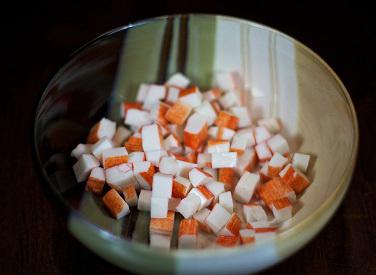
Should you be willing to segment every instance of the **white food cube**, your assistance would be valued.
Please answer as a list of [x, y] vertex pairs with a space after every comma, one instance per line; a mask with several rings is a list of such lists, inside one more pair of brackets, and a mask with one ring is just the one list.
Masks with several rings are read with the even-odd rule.
[[150, 236], [150, 246], [161, 250], [170, 250], [171, 242], [171, 236], [159, 234], [151, 233]]
[[103, 195], [102, 201], [107, 208], [116, 219], [119, 219], [130, 213], [129, 207], [128, 205], [119, 194], [116, 190], [112, 189], [106, 193], [104, 197]]
[[145, 211], [149, 212], [151, 209], [151, 202], [152, 192], [149, 190], [143, 190], [143, 188], [140, 192], [138, 200], [137, 209], [140, 211]]
[[172, 175], [168, 175], [160, 173], [155, 173], [153, 176], [152, 195], [154, 197], [167, 198], [171, 198], [172, 192], [173, 179]]
[[193, 186], [196, 187], [200, 185], [202, 185], [212, 180], [211, 176], [202, 171], [201, 169], [197, 168], [193, 168], [189, 173], [189, 179]]
[[113, 137], [115, 133], [116, 129], [116, 123], [108, 119], [104, 118], [102, 118], [95, 127], [91, 129], [88, 139], [95, 142], [90, 142], [90, 141], [87, 143], [94, 143], [98, 140], [102, 138], [106, 137], [111, 140]]
[[177, 138], [174, 134], [169, 134], [168, 137], [163, 140], [163, 148], [166, 150], [171, 150], [171, 149], [180, 147], [180, 146], [179, 142]]
[[76, 158], [77, 160], [81, 155], [85, 154], [89, 154], [91, 153], [91, 149], [92, 145], [90, 144], [78, 144], [71, 152], [71, 156]]
[[217, 203], [212, 210], [208, 216], [205, 221], [206, 223], [214, 233], [216, 233], [220, 231], [227, 223], [230, 218], [231, 218], [231, 214], [223, 207], [219, 204]]
[[208, 133], [209, 137], [213, 139], [224, 140], [231, 140], [233, 137], [235, 133], [235, 131], [231, 129], [226, 127], [221, 127], [213, 126], [208, 129]]
[[102, 159], [103, 167], [106, 169], [110, 167], [108, 166], [115, 166], [110, 164], [112, 164], [111, 161], [112, 160], [116, 159], [114, 163], [119, 162], [123, 163], [128, 162], [128, 154], [127, 150], [123, 147], [118, 147], [116, 148], [111, 148], [107, 149], [102, 152]]
[[210, 213], [211, 212], [208, 208], [204, 208], [200, 210], [193, 215], [193, 218], [197, 220], [199, 223], [204, 224], [205, 224], [205, 221], [207, 217]]
[[156, 197], [152, 196], [151, 201], [151, 218], [167, 218], [169, 200], [168, 198], [164, 198]]
[[[276, 220], [279, 222], [285, 221], [291, 218], [292, 216], [292, 206], [289, 200], [286, 197], [286, 200], [279, 200], [279, 202], [274, 202], [272, 205], [271, 209]], [[281, 202], [283, 203], [278, 203]]]
[[182, 88], [186, 88], [190, 83], [190, 80], [185, 76], [181, 73], [180, 74], [179, 72], [174, 74], [167, 80], [166, 84], [168, 85], [175, 86]]
[[147, 161], [142, 161], [138, 162], [134, 162], [133, 165], [133, 172], [136, 179], [138, 183], [142, 189], [147, 189], [147, 190], [151, 189], [151, 185], [150, 184], [142, 175], [142, 173], [148, 173], [150, 169], [153, 169], [152, 164], [151, 162]]
[[142, 146], [144, 151], [152, 151], [161, 150], [162, 148], [162, 143], [161, 136], [159, 131], [159, 127], [156, 123], [151, 125], [143, 126], [141, 135], [142, 137]]
[[211, 175], [212, 179], [213, 180], [217, 180], [218, 178], [218, 169], [208, 168], [209, 167], [206, 167], [202, 168], [203, 171], [208, 174]]
[[219, 204], [223, 207], [230, 213], [232, 213], [234, 209], [234, 206], [231, 192], [229, 191], [222, 193], [219, 196]]
[[179, 176], [181, 176], [187, 178], [189, 177], [189, 173], [192, 169], [197, 167], [197, 164], [189, 162], [181, 161], [182, 160], [177, 160], [177, 162], [179, 166], [179, 170], [177, 174]]
[[159, 85], [151, 84], [153, 85], [149, 85], [149, 88], [147, 92], [147, 95], [144, 101], [143, 109], [148, 110], [150, 111], [153, 104], [158, 102], [166, 97], [166, 87], [163, 85]]
[[132, 166], [131, 164], [120, 164], [120, 165], [109, 168], [105, 170], [106, 181], [109, 186], [117, 190], [117, 191], [121, 191], [126, 187], [131, 184], [135, 184], [136, 180], [133, 173]]
[[79, 158], [77, 162], [73, 165], [73, 169], [77, 182], [81, 182], [86, 180], [90, 173], [93, 168], [101, 166], [99, 162], [95, 157], [90, 154], [82, 154]]
[[128, 163], [130, 163], [141, 162], [145, 160], [145, 153], [143, 152], [133, 152], [128, 155]]
[[146, 84], [144, 84], [144, 83], [140, 85], [137, 93], [136, 101], [139, 102], [144, 102], [145, 98], [147, 98], [147, 96], [148, 90], [150, 85]]
[[224, 152], [220, 153], [213, 153], [212, 156], [212, 168], [223, 168], [230, 167], [228, 168], [235, 167], [237, 163], [237, 153], [235, 152]]
[[205, 185], [210, 192], [214, 195], [215, 199], [216, 200], [217, 200], [220, 194], [225, 192], [225, 187], [224, 183], [216, 181], [210, 181]]
[[268, 175], [271, 176], [278, 176], [279, 173], [287, 163], [288, 161], [289, 160], [280, 154], [281, 153], [276, 152], [271, 159], [268, 164]]
[[205, 153], [199, 153], [197, 156], [197, 164], [199, 168], [208, 167], [209, 164], [211, 167], [211, 154]]
[[123, 126], [119, 126], [116, 131], [113, 137], [112, 141], [115, 147], [118, 147], [124, 144], [124, 142], [130, 137], [131, 133], [132, 132]]
[[283, 155], [284, 155], [287, 153], [289, 153], [289, 146], [285, 138], [279, 134], [274, 135], [274, 136], [267, 140], [267, 144], [273, 153], [277, 152]]
[[265, 142], [261, 142], [263, 143], [260, 143], [255, 146], [255, 150], [257, 154], [257, 156], [260, 162], [264, 162], [270, 160], [272, 157], [272, 153], [269, 148], [267, 144]]
[[277, 118], [265, 118], [267, 119], [262, 119], [257, 121], [257, 125], [265, 127], [269, 132], [274, 134], [278, 133], [281, 129], [281, 126]]
[[249, 128], [244, 128], [237, 131], [235, 135], [236, 136], [242, 137], [246, 139], [247, 141], [247, 147], [251, 147], [257, 144], [256, 143], [254, 136], [253, 129], [252, 127], [247, 127]]
[[208, 143], [208, 148], [207, 152], [211, 154], [216, 153], [229, 152], [230, 148], [230, 143], [229, 141], [219, 140], [209, 140]]
[[101, 160], [103, 151], [114, 147], [112, 141], [106, 137], [104, 137], [99, 140], [99, 141], [92, 145], [92, 154], [99, 160]]
[[178, 172], [179, 168], [179, 166], [175, 158], [171, 157], [162, 157], [159, 164], [159, 171], [164, 174], [174, 175]]
[[246, 148], [248, 143], [247, 138], [243, 136], [235, 135], [233, 138], [231, 145], [230, 150], [234, 152], [242, 153], [244, 152]]
[[244, 215], [247, 223], [250, 223], [258, 221], [267, 221], [267, 215], [265, 211], [261, 205], [251, 204], [244, 204], [243, 207]]
[[260, 183], [260, 177], [258, 174], [250, 173], [246, 171], [239, 180], [237, 184], [236, 185], [234, 192], [234, 199], [235, 199], [239, 202], [244, 203], [248, 203], [251, 199], [253, 195], [257, 185]]
[[176, 207], [176, 211], [177, 211], [183, 215], [186, 219], [190, 218], [193, 214], [197, 212], [200, 206], [201, 202], [199, 197], [193, 194], [190, 196], [185, 197], [187, 198], [182, 199], [178, 206]]
[[259, 126], [254, 129], [254, 136], [257, 144], [259, 144], [265, 141], [271, 137], [271, 135], [268, 130], [264, 127], [263, 126]]
[[127, 110], [125, 118], [124, 123], [128, 125], [137, 127], [137, 128], [141, 127], [145, 125], [148, 125], [153, 122], [152, 121], [149, 112], [137, 109], [132, 109], [134, 108]]
[[219, 98], [219, 102], [221, 106], [225, 109], [228, 109], [234, 106], [238, 106], [239, 105], [239, 101], [237, 96], [234, 91], [231, 91], [224, 94]]
[[162, 149], [162, 150], [147, 151], [145, 152], [146, 160], [151, 162], [154, 166], [158, 167], [159, 165], [160, 159], [165, 156], [168, 156], [166, 151]]
[[202, 188], [205, 189], [206, 192], [203, 193], [202, 191], [197, 188], [192, 188], [187, 197], [189, 197], [193, 195], [197, 196], [200, 200], [200, 205], [198, 209], [199, 210], [200, 210], [210, 205], [214, 197], [212, 193], [205, 187]]
[[174, 103], [178, 100], [180, 92], [180, 89], [176, 87], [170, 86], [166, 89], [168, 89], [167, 92], [166, 102]]
[[308, 166], [310, 158], [310, 156], [306, 154], [296, 153], [295, 153], [293, 157], [292, 163], [293, 167], [299, 170], [304, 173], [307, 171]]
[[194, 91], [183, 96], [180, 96], [178, 101], [185, 104], [189, 105], [193, 108], [199, 107], [202, 101], [202, 97], [203, 97], [201, 93], [197, 87], [196, 86]]
[[212, 125], [215, 121], [217, 117], [217, 116], [216, 112], [212, 106], [208, 101], [204, 100], [201, 105], [200, 105], [194, 109], [196, 113], [197, 113], [203, 116], [206, 120], [208, 124], [208, 126]]
[[239, 128], [249, 127], [251, 125], [251, 121], [249, 113], [246, 107], [240, 107], [236, 106], [231, 108], [230, 109], [231, 113], [238, 117], [239, 118], [238, 125]]

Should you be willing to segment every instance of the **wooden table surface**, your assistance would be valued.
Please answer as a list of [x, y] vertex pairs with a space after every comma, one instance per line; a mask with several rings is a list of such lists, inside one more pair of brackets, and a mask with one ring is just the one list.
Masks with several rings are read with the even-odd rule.
[[351, 185], [344, 201], [335, 216], [316, 238], [300, 251], [282, 263], [266, 271], [271, 274], [295, 273], [300, 274], [376, 274], [376, 175], [375, 171], [376, 157], [376, 70], [374, 21], [371, 8], [365, 7], [360, 9], [344, 3], [332, 7], [316, 4], [288, 7], [284, 4], [274, 8], [270, 3], [261, 4], [250, 1], [247, 6], [232, 2], [225, 5], [218, 1], [156, 1], [156, 7], [151, 8], [141, 1], [123, 1], [107, 3], [107, 1], [89, 1], [72, 4], [52, 1], [43, 5], [16, 6], [12, 8], [3, 8], [3, 13], [9, 15], [3, 26], [2, 41], [5, 74], [2, 78], [0, 123], [1, 127], [0, 204], [0, 274], [68, 274], [72, 273], [91, 274], [119, 274], [123, 271], [102, 260], [75, 240], [66, 229], [64, 215], [49, 191], [38, 177], [33, 164], [31, 152], [31, 129], [34, 108], [43, 87], [51, 76], [76, 48], [102, 32], [144, 18], [167, 14], [193, 12], [228, 14], [260, 22], [281, 30], [303, 42], [324, 58], [338, 74], [349, 90], [357, 111], [360, 128], [360, 146], [357, 165]]

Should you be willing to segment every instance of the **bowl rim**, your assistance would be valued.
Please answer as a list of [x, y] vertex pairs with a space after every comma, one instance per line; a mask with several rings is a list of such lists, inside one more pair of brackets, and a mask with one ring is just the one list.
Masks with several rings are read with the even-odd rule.
[[[78, 211], [68, 204], [52, 184], [43, 166], [37, 147], [37, 120], [41, 105], [48, 93], [49, 86], [59, 74], [66, 64], [75, 56], [96, 42], [127, 29], [140, 26], [162, 20], [184, 16], [210, 17], [215, 19], [231, 21], [249, 25], [275, 33], [293, 42], [295, 46], [302, 48], [308, 54], [309, 54], [323, 66], [334, 79], [340, 88], [337, 92], [341, 92], [349, 109], [354, 129], [354, 141], [350, 159], [341, 177], [337, 186], [321, 205], [301, 221], [292, 227], [278, 234], [283, 238], [275, 240], [280, 243], [291, 240], [295, 237], [296, 231], [301, 232], [303, 228], [306, 228], [313, 223], [320, 214], [327, 211], [330, 206], [336, 205], [332, 212], [323, 223], [305, 242], [301, 247], [321, 231], [325, 225], [331, 218], [344, 196], [351, 181], [352, 175], [357, 157], [359, 142], [359, 130], [356, 112], [352, 101], [348, 91], [341, 80], [334, 71], [318, 54], [298, 40], [272, 27], [260, 23], [245, 19], [231, 16], [217, 14], [195, 13], [188, 13], [184, 14], [176, 14], [164, 15], [145, 19], [126, 25], [114, 28], [97, 36], [81, 46], [70, 54], [66, 60], [52, 75], [44, 86], [42, 94], [39, 99], [34, 113], [33, 132], [32, 136], [33, 142], [33, 157], [37, 162], [37, 168], [42, 176], [42, 180], [46, 182], [58, 200], [71, 215], [77, 218], [108, 239], [119, 241], [126, 246], [131, 246], [145, 252], [155, 252], [155, 250], [144, 244], [133, 242], [126, 238], [115, 235], [97, 225], [92, 223]], [[226, 249], [210, 249], [190, 251], [175, 249], [162, 253], [169, 257], [186, 258], [200, 258], [205, 255], [210, 257], [214, 256], [245, 252], [255, 249], [261, 245], [253, 246], [241, 246], [236, 248]], [[289, 253], [286, 257], [297, 251], [296, 249]]]

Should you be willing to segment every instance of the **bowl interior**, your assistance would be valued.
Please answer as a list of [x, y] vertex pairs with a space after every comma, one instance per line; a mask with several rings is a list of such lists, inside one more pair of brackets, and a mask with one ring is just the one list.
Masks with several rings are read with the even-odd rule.
[[273, 29], [243, 20], [220, 16], [198, 15], [186, 15], [157, 18], [115, 30], [103, 35], [79, 49], [54, 77], [47, 87], [37, 110], [35, 128], [35, 145], [38, 159], [45, 177], [60, 200], [87, 221], [108, 233], [147, 243], [147, 228], [148, 214], [134, 211], [123, 220], [118, 221], [110, 218], [97, 198], [83, 191], [84, 185], [76, 183], [71, 168], [74, 162], [69, 155], [76, 144], [85, 140], [91, 125], [104, 116], [120, 121], [120, 104], [125, 100], [134, 100], [139, 84], [145, 82], [163, 83], [169, 75], [177, 71], [183, 72], [201, 87], [208, 88], [213, 84], [215, 72], [230, 72], [238, 74], [242, 80], [239, 98], [249, 109], [254, 121], [263, 117], [278, 116], [284, 124], [284, 132], [293, 149], [313, 156], [308, 174], [312, 184], [301, 197], [294, 210], [295, 216], [281, 228], [281, 232], [287, 232], [313, 215], [331, 196], [335, 195], [341, 185], [349, 183], [357, 149], [357, 124], [351, 101], [343, 85], [333, 72], [317, 55], [295, 40]]

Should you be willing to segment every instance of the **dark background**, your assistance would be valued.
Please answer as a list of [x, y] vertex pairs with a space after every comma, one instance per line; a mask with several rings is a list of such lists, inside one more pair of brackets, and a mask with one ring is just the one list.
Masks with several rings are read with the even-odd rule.
[[101, 33], [113, 28], [148, 17], [168, 14], [193, 12], [226, 14], [256, 21], [278, 29], [298, 39], [323, 57], [337, 73], [348, 89], [357, 111], [360, 129], [360, 146], [357, 164], [352, 183], [345, 199], [335, 216], [320, 234], [302, 250], [281, 264], [266, 271], [271, 274], [295, 273], [300, 274], [376, 274], [376, 204], [375, 169], [376, 115], [375, 16], [372, 7], [344, 2], [333, 4], [310, 1], [297, 5], [282, 3], [277, 5], [266, 1], [243, 1], [247, 4], [240, 4], [235, 1], [153, 1], [153, 5], [142, 1], [102, 1], [93, 0], [74, 3], [56, 2], [26, 4], [18, 2], [11, 7], [2, 4], [1, 13], [1, 57], [3, 73], [1, 78], [0, 145], [0, 274], [68, 274], [72, 273], [115, 274], [123, 272], [104, 261], [86, 249], [67, 232], [63, 213], [35, 171], [31, 153], [31, 126], [35, 105], [46, 82], [76, 48]]

